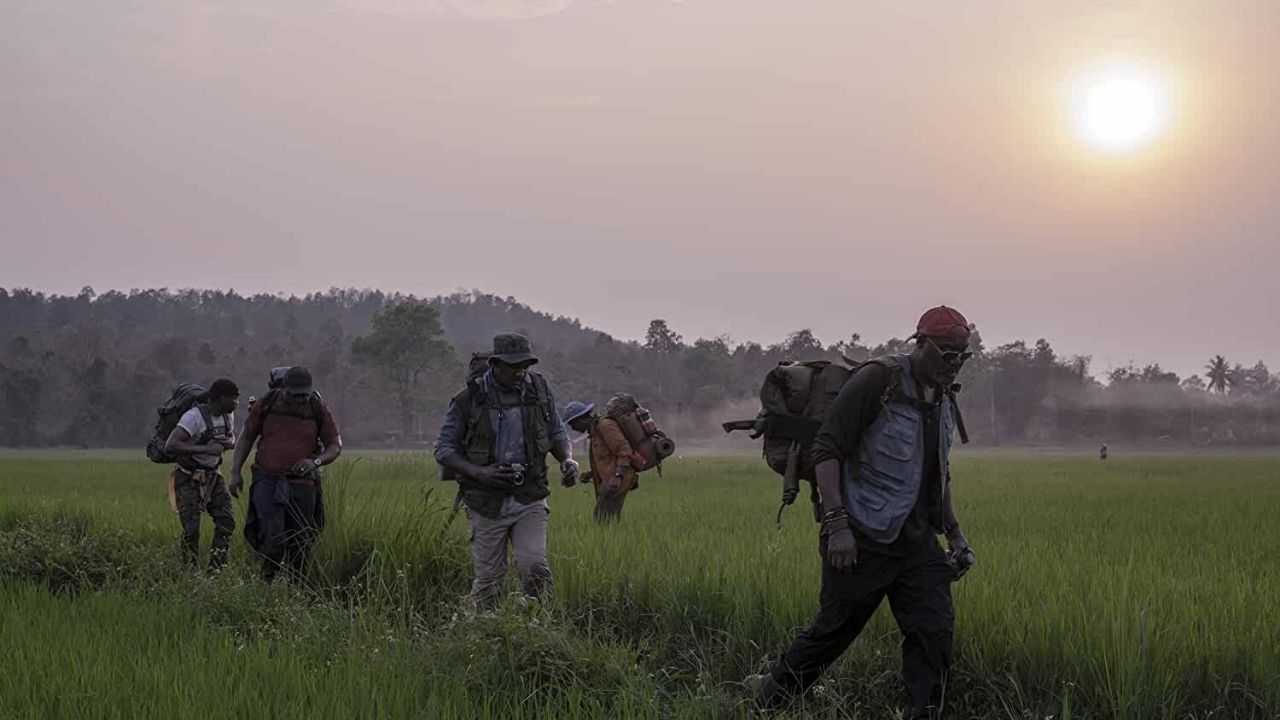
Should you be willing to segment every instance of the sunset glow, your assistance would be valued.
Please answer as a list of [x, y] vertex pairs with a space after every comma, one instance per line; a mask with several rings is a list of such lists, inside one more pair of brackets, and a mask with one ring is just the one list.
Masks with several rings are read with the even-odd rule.
[[1157, 139], [1167, 124], [1169, 112], [1166, 86], [1162, 78], [1131, 70], [1110, 70], [1092, 76], [1080, 83], [1075, 100], [1075, 128], [1081, 138], [1100, 151], [1117, 154], [1131, 152], [1145, 147]]

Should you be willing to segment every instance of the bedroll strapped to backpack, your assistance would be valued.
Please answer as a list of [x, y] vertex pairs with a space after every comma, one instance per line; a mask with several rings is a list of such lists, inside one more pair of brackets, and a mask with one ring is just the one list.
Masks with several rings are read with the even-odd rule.
[[[153, 463], [166, 464], [176, 462], [176, 459], [165, 452], [165, 446], [170, 435], [184, 414], [198, 403], [207, 390], [202, 386], [191, 383], [183, 383], [176, 386], [168, 400], [156, 409], [158, 417], [152, 436], [146, 447], [146, 455]], [[206, 416], [206, 426], [209, 427], [209, 418]]]
[[638, 473], [655, 467], [661, 476], [661, 462], [675, 453], [675, 442], [658, 428], [649, 411], [639, 404], [632, 394], [616, 393], [605, 405], [604, 416], [617, 422], [628, 443], [644, 460], [642, 465], [634, 466]]

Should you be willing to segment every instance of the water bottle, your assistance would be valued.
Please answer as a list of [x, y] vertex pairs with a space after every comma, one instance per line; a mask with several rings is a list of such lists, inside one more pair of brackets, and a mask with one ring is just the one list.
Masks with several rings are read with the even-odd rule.
[[637, 407], [636, 412], [636, 416], [647, 435], [654, 435], [658, 433], [658, 429], [648, 410], [642, 407]]

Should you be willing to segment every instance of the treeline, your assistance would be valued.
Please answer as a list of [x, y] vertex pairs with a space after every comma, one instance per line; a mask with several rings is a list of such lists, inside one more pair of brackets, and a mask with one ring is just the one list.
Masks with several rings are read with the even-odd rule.
[[[767, 370], [783, 359], [840, 358], [863, 359], [895, 350], [903, 341], [894, 337], [873, 347], [856, 335], [828, 345], [802, 328], [776, 344], [734, 343], [727, 338], [685, 340], [663, 320], [653, 321], [643, 342], [622, 342], [571, 319], [538, 312], [517, 301], [474, 291], [427, 299], [367, 290], [334, 290], [300, 297], [269, 295], [241, 296], [233, 292], [153, 290], [96, 294], [89, 287], [74, 297], [0, 288], [0, 446], [142, 447], [154, 420], [154, 408], [179, 381], [207, 382], [225, 374], [240, 383], [245, 397], [263, 392], [270, 367], [305, 363], [316, 376], [318, 388], [335, 408], [349, 444], [420, 446], [432, 441], [449, 397], [459, 387], [469, 353], [487, 348], [495, 332], [518, 331], [530, 336], [562, 404], [572, 398], [601, 401], [622, 388], [637, 394], [673, 434], [691, 441], [715, 438], [718, 421], [754, 413], [755, 395]], [[984, 444], [1065, 444], [1085, 442], [1187, 445], [1280, 445], [1280, 380], [1261, 362], [1248, 366], [1208, 357], [1204, 376], [1181, 378], [1156, 366], [1117, 368], [1101, 382], [1090, 373], [1088, 356], [1059, 357], [1046, 340], [987, 348], [976, 335], [973, 358], [962, 373], [961, 402], [973, 441]]]

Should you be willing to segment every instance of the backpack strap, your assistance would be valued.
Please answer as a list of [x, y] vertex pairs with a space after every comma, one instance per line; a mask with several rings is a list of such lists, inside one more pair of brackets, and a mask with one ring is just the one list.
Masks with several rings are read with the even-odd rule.
[[260, 424], [264, 423], [278, 397], [279, 391], [276, 389], [270, 389], [258, 402], [258, 415]]
[[312, 420], [316, 426], [316, 433], [318, 437], [323, 423], [324, 413], [324, 403], [318, 392], [312, 392], [308, 397], [311, 414], [310, 419], [298, 413], [277, 410], [276, 407], [281, 391], [277, 389], [272, 389], [258, 402], [262, 407], [258, 410], [260, 426], [264, 425], [270, 415], [283, 415]]
[[202, 434], [198, 444], [206, 444], [214, 437], [213, 428], [213, 418], [211, 413], [208, 408], [207, 404], [203, 403], [199, 403], [195, 406], [203, 420], [205, 429]]
[[539, 407], [548, 423], [554, 424], [552, 416], [555, 410], [551, 406], [550, 396], [546, 380], [541, 374], [530, 371], [527, 375], [532, 379], [533, 391], [533, 402]]
[[951, 385], [953, 386], [944, 392], [951, 398], [951, 405], [955, 413], [958, 433], [962, 444], [969, 444], [969, 438], [960, 407], [958, 402], [957, 395], [960, 389], [959, 383]]
[[313, 391], [309, 397], [309, 401], [314, 419], [316, 424], [316, 433], [319, 437], [325, 413], [325, 407], [322, 399], [319, 393]]
[[452, 399], [459, 409], [464, 430], [464, 440], [469, 438], [474, 429], [474, 425], [483, 415], [483, 410], [488, 404], [488, 396], [484, 388], [484, 378], [480, 377], [467, 380], [463, 388], [456, 393]]

